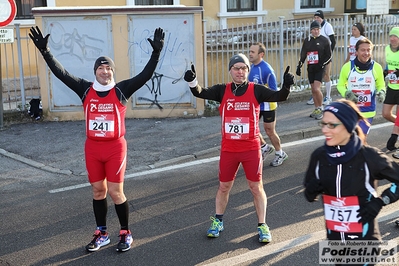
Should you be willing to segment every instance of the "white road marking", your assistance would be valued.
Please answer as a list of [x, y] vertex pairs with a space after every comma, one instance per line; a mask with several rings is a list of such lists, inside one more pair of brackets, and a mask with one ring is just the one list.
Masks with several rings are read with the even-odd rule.
[[[208, 266], [219, 265], [230, 265], [228, 266], [238, 265], [268, 256], [291, 249], [317, 242], [321, 240], [325, 240], [325, 231], [323, 230], [313, 233], [304, 235], [291, 239], [273, 244], [269, 244], [254, 250], [232, 257], [207, 264], [206, 262], [199, 264]], [[219, 160], [219, 156], [209, 158], [170, 166], [140, 172], [131, 174], [125, 176], [125, 179], [134, 178], [145, 178], [145, 176], [161, 172], [183, 168], [201, 164], [205, 164]], [[392, 220], [399, 217], [399, 210], [393, 210], [387, 211], [381, 213], [378, 219], [381, 222]], [[323, 140], [324, 136], [315, 137], [283, 144], [282, 147], [289, 147], [317, 141]], [[48, 191], [51, 193], [57, 193], [89, 186], [90, 186], [89, 182], [78, 185], [60, 188]], [[374, 129], [388, 126], [392, 126], [392, 123], [384, 123], [373, 126]]]
[[[189, 167], [196, 165], [209, 163], [219, 160], [219, 156], [215, 156], [217, 157], [213, 157], [196, 161], [173, 165], [144, 171], [131, 174], [125, 175], [125, 179], [134, 178], [144, 178], [144, 176], [166, 171]], [[325, 136], [317, 136], [319, 137], [314, 137], [282, 144], [282, 147], [288, 147], [305, 144], [311, 142], [323, 140]], [[90, 186], [90, 182], [81, 184], [50, 190], [49, 189], [49, 193], [57, 193], [77, 189]], [[384, 123], [371, 126], [375, 129], [388, 126], [392, 126], [392, 123], [388, 123]]]
[[[205, 164], [219, 160], [219, 156], [215, 157], [213, 157], [196, 161], [173, 165], [156, 169], [153, 169], [136, 173], [125, 175], [125, 179], [134, 178], [143, 178], [143, 176], [149, 175], [161, 172], [183, 168], [194, 166], [194, 165]], [[49, 193], [57, 193], [76, 189], [84, 187], [90, 186], [90, 183], [85, 183], [83, 184], [75, 185], [52, 190], [49, 190]]]
[[[246, 262], [255, 260], [281, 252], [287, 250], [305, 245], [311, 244], [326, 239], [326, 234], [325, 229], [321, 231], [315, 232], [310, 234], [304, 235], [298, 237], [274, 244], [269, 244], [254, 250], [246, 252], [246, 253], [207, 264], [201, 263], [200, 265], [212, 266], [221, 265], [230, 265], [228, 266], [238, 265], [242, 264]], [[381, 222], [394, 219], [399, 216], [399, 210], [393, 210], [389, 212], [384, 212], [383, 215], [378, 218], [378, 221]]]

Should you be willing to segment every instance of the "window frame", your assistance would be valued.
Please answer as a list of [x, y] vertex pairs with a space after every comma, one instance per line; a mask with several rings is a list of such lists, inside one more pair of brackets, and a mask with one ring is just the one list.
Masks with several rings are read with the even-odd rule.
[[259, 24], [263, 23], [263, 19], [268, 13], [268, 11], [263, 9], [263, 1], [261, 0], [257, 0], [257, 4], [256, 9], [255, 11], [228, 12], [227, 9], [227, 1], [225, 0], [219, 0], [220, 12], [217, 13], [217, 17], [219, 18], [219, 23], [220, 27], [224, 29], [227, 28], [227, 19], [232, 18], [236, 18], [255, 17], [257, 21], [256, 23]]
[[[235, 9], [228, 8], [228, 3], [226, 3], [227, 12], [243, 12], [252, 11], [256, 11], [257, 6], [257, 2], [263, 0], [245, 0], [248, 1], [252, 1], [252, 4], [253, 8], [251, 9], [245, 8], [241, 8], [241, 6], [242, 0], [233, 0], [236, 1], [238, 7]], [[228, 2], [229, 2], [229, 0], [225, 1]]]
[[[312, 5], [311, 7], [309, 4], [306, 6], [310, 6], [309, 8], [316, 8], [321, 9], [326, 8], [326, 0], [319, 0], [324, 3], [320, 4], [322, 5], [316, 6], [318, 5]], [[300, 8], [303, 9], [308, 9], [303, 6], [301, 6], [301, 2], [302, 0], [300, 2]], [[317, 0], [315, 0], [306, 0], [309, 2], [313, 2]]]
[[[135, 5], [135, 0], [126, 0], [126, 5], [129, 6], [135, 6], [136, 4]], [[173, 0], [173, 4], [171, 5], [180, 5], [180, 0]]]
[[[32, 14], [31, 15], [27, 14], [21, 14], [21, 12], [26, 11], [30, 8], [30, 12], [34, 6], [34, 4], [37, 0], [16, 0], [15, 3], [17, 7], [17, 13], [15, 19], [16, 20], [20, 21], [27, 20], [34, 20], [34, 18]], [[47, 0], [38, 0], [40, 1], [41, 1], [43, 5], [35, 7], [47, 7]], [[27, 8], [28, 9], [23, 8], [25, 5]], [[33, 6], [31, 3], [29, 2], [33, 2]], [[30, 6], [26, 6], [29, 4], [31, 4]], [[29, 3], [24, 3], [22, 2], [27, 2]]]
[[[160, 4], [163, 5], [174, 5], [174, 0], [163, 0], [166, 1], [170, 1], [173, 3], [169, 4]], [[144, 5], [159, 5], [157, 4], [149, 3], [151, 4], [141, 4]], [[157, 0], [145, 0], [143, 1], [147, 1], [151, 2], [152, 1], [153, 2]], [[134, 5], [140, 5], [138, 4], [134, 3], [136, 4]]]
[[295, 0], [294, 7], [292, 14], [295, 15], [300, 15], [309, 14], [313, 15], [319, 9], [326, 13], [330, 13], [334, 11], [336, 9], [332, 7], [331, 6], [331, 1], [333, 0], [324, 0], [325, 2], [325, 7], [323, 8], [301, 8], [301, 0]]

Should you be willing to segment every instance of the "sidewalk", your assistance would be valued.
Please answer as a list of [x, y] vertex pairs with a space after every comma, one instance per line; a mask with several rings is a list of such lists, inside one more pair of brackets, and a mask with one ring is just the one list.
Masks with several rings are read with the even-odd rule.
[[[128, 153], [127, 174], [139, 171], [151, 169], [178, 162], [185, 162], [218, 155], [221, 137], [220, 132], [220, 116], [213, 117], [183, 118], [148, 119], [126, 119], [126, 137], [128, 144]], [[83, 150], [85, 138], [85, 126], [84, 121], [50, 122], [33, 122], [16, 124], [4, 128], [0, 133], [0, 154], [23, 162], [37, 168], [56, 173], [79, 175], [86, 175]], [[305, 103], [310, 98], [310, 91], [292, 92], [288, 100], [279, 104], [277, 111], [277, 124], [276, 129], [283, 143], [321, 135], [320, 129], [317, 125], [317, 120], [310, 118], [309, 114], [313, 111], [314, 107]], [[378, 104], [376, 117], [374, 118], [373, 125], [387, 121], [381, 116], [382, 104]], [[335, 88], [333, 88], [333, 100], [338, 98]], [[264, 136], [266, 135], [262, 127], [261, 131]]]

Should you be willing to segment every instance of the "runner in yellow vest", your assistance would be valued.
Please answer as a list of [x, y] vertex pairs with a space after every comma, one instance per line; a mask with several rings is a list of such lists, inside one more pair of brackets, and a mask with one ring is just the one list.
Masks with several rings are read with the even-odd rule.
[[378, 63], [371, 59], [372, 55], [373, 45], [371, 41], [365, 38], [358, 41], [355, 46], [356, 54], [356, 58], [344, 64], [341, 70], [339, 80], [337, 85], [337, 89], [342, 96], [349, 100], [353, 101], [366, 119], [366, 123], [363, 120], [359, 121], [359, 125], [366, 137], [370, 130], [370, 126], [374, 117], [376, 114], [376, 98], [379, 102], [383, 102], [385, 98], [385, 81], [382, 66]]

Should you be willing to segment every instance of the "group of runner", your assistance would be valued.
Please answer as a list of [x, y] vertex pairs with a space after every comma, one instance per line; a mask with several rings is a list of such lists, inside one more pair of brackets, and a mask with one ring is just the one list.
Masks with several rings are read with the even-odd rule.
[[[315, 109], [310, 116], [318, 120], [326, 139], [325, 144], [312, 154], [305, 179], [305, 196], [311, 202], [320, 194], [338, 199], [355, 196], [352, 208], [358, 211], [358, 216], [351, 218], [349, 225], [356, 224], [356, 229], [345, 231], [336, 230], [335, 224], [343, 221], [326, 216], [328, 238], [346, 240], [355, 234], [360, 239], [379, 239], [378, 227], [375, 218], [383, 206], [399, 199], [399, 166], [383, 153], [366, 145], [366, 139], [375, 111], [375, 100], [384, 101], [384, 118], [399, 101], [399, 83], [396, 74], [399, 74], [399, 27], [393, 28], [390, 33], [391, 45], [387, 47], [387, 67], [385, 71], [372, 58], [373, 43], [365, 37], [353, 36], [357, 41], [351, 41], [349, 61], [343, 65], [337, 89], [347, 100], [332, 102], [329, 76], [332, 52], [335, 45], [334, 33], [330, 24], [324, 20], [324, 13], [318, 9], [311, 24], [311, 35], [304, 42], [296, 74], [301, 76], [301, 68], [307, 59], [309, 80], [312, 87], [312, 97]], [[257, 229], [259, 242], [268, 243], [272, 238], [266, 219], [267, 199], [262, 180], [263, 161], [266, 155], [275, 151], [275, 158], [269, 165], [279, 166], [289, 157], [281, 148], [280, 140], [275, 130], [277, 102], [286, 100], [294, 83], [294, 77], [287, 66], [279, 91], [273, 69], [263, 58], [266, 47], [261, 43], [253, 43], [249, 50], [249, 59], [243, 54], [237, 54], [230, 58], [228, 68], [232, 81], [225, 84], [217, 84], [206, 88], [199, 86], [194, 65], [185, 73], [184, 78], [194, 96], [219, 102], [222, 127], [222, 137], [219, 168], [219, 185], [215, 201], [215, 215], [211, 217], [211, 225], [207, 232], [207, 237], [217, 237], [224, 229], [223, 218], [238, 169], [241, 164], [245, 172], [249, 188], [252, 193], [258, 220]], [[85, 248], [92, 252], [110, 243], [106, 225], [107, 207], [107, 193], [112, 197], [121, 227], [117, 251], [128, 251], [134, 239], [128, 226], [128, 203], [123, 191], [124, 172], [126, 167], [125, 113], [127, 100], [152, 77], [164, 44], [164, 31], [160, 28], [155, 30], [153, 39], [147, 39], [154, 51], [145, 68], [135, 77], [116, 83], [114, 79], [115, 65], [111, 58], [104, 56], [98, 58], [94, 65], [95, 82], [79, 78], [69, 73], [54, 57], [47, 45], [49, 34], [43, 36], [39, 28], [32, 26], [30, 36], [54, 75], [81, 98], [86, 118], [86, 131], [85, 156], [87, 170], [93, 193], [93, 209], [97, 227], [93, 239]], [[392, 186], [384, 191], [381, 197], [376, 196], [375, 180], [386, 179], [392, 182]], [[263, 116], [264, 128], [273, 145], [265, 144], [260, 131], [259, 122]], [[351, 32], [364, 32], [364, 26], [356, 22]], [[390, 78], [386, 96], [383, 85], [384, 73]], [[324, 76], [327, 96], [323, 99], [320, 88]], [[395, 146], [397, 134], [392, 136], [388, 144]], [[328, 38], [319, 35], [324, 26]], [[395, 124], [394, 132], [399, 131], [399, 123]], [[354, 175], [358, 180], [353, 183]]]

